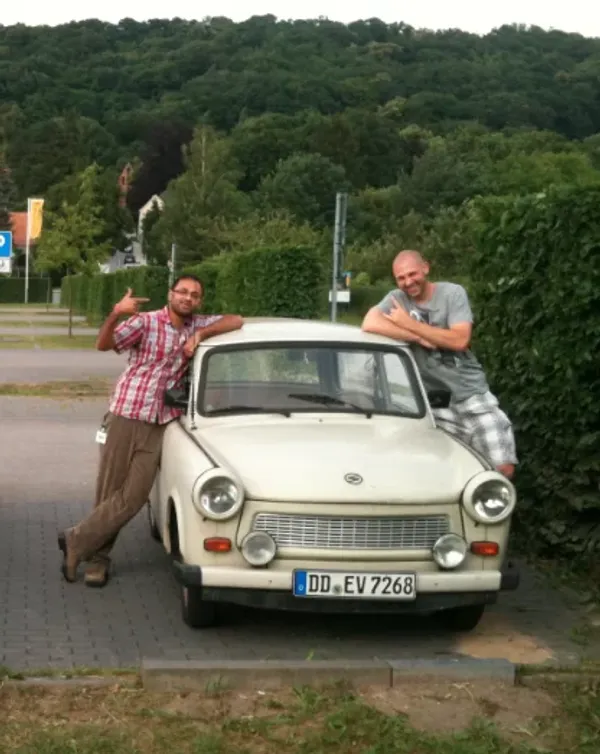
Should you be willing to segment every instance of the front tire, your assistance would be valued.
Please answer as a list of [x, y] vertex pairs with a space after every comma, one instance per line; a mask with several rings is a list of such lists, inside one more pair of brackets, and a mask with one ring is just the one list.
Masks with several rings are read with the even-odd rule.
[[461, 632], [469, 632], [476, 628], [480, 621], [485, 611], [485, 605], [473, 605], [449, 609], [443, 612], [443, 618], [444, 624], [450, 631]]
[[181, 597], [182, 617], [184, 622], [190, 627], [194, 629], [212, 627], [217, 623], [217, 607], [215, 603], [206, 601], [202, 597], [201, 589], [187, 586], [181, 586]]

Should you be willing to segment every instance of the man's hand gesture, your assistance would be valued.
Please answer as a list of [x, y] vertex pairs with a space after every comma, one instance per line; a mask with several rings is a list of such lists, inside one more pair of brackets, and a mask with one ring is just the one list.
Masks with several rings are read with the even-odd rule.
[[149, 298], [135, 297], [132, 294], [132, 289], [128, 288], [125, 295], [113, 308], [114, 313], [118, 315], [130, 316], [138, 313], [140, 305], [149, 301]]

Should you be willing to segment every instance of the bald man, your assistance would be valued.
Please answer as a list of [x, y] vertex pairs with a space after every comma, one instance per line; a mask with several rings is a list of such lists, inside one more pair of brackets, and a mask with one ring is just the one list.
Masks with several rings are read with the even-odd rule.
[[483, 368], [470, 349], [473, 317], [467, 293], [462, 286], [448, 282], [431, 282], [428, 277], [429, 265], [418, 251], [404, 250], [396, 256], [392, 268], [397, 287], [366, 314], [362, 324], [362, 330], [409, 342], [426, 389], [445, 389], [451, 392], [451, 403], [447, 409], [434, 409], [434, 414], [439, 425], [458, 436], [490, 460], [496, 469], [509, 478], [513, 477], [517, 460], [514, 436], [511, 423], [489, 388]]

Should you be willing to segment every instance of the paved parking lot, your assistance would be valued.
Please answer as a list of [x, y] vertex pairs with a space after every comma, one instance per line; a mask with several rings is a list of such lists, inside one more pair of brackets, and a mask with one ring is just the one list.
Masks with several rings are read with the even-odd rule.
[[[65, 585], [59, 572], [60, 556], [56, 544], [56, 532], [83, 515], [91, 504], [97, 453], [93, 435], [106, 406], [104, 400], [69, 401], [0, 397], [0, 423], [3, 438], [0, 461], [0, 664], [16, 669], [85, 666], [129, 666], [137, 664], [142, 656], [171, 659], [260, 659], [294, 659], [431, 657], [459, 653], [482, 657], [502, 657], [521, 662], [543, 662], [551, 658], [569, 659], [582, 649], [571, 640], [580, 615], [528, 570], [520, 591], [503, 595], [500, 604], [491, 608], [475, 633], [455, 638], [439, 630], [433, 620], [330, 617], [282, 614], [232, 609], [224, 626], [202, 631], [189, 630], [180, 620], [178, 591], [160, 546], [149, 537], [145, 516], [141, 514], [124, 531], [115, 548], [116, 574], [105, 590], [91, 590], [81, 583]], [[83, 367], [89, 354], [80, 355], [79, 367]]]

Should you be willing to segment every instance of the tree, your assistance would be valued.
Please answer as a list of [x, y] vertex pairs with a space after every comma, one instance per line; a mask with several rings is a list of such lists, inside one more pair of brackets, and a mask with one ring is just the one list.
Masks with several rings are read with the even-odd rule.
[[[47, 227], [41, 235], [34, 262], [35, 269], [41, 272], [64, 271], [68, 274], [80, 274], [91, 275], [99, 271], [99, 264], [105, 260], [110, 251], [110, 244], [102, 240], [106, 233], [106, 227], [101, 215], [101, 207], [98, 203], [94, 187], [98, 176], [98, 166], [93, 164], [80, 173], [77, 179], [78, 198], [71, 202], [64, 200], [58, 211], [47, 213], [46, 218]], [[72, 337], [72, 318], [73, 302], [69, 293], [69, 337]]]
[[[119, 205], [119, 192], [117, 184], [118, 172], [114, 169], [105, 169], [97, 168], [90, 179], [94, 200], [99, 209], [99, 216], [103, 223], [102, 237], [98, 241], [108, 243], [112, 249], [122, 250], [129, 244], [128, 236], [134, 229], [133, 219], [128, 209]], [[76, 203], [80, 192], [80, 173], [73, 173], [52, 187], [47, 193], [46, 206], [50, 212], [59, 210], [65, 202], [71, 205]]]
[[179, 176], [184, 170], [183, 147], [191, 141], [193, 134], [193, 129], [188, 124], [177, 121], [152, 123], [144, 139], [144, 143], [140, 156], [140, 166], [135, 172], [131, 188], [127, 196], [127, 205], [135, 216], [152, 195], [160, 195], [167, 187], [170, 181]]
[[224, 233], [223, 250], [232, 251], [241, 251], [262, 248], [306, 247], [313, 248], [322, 248], [325, 244], [325, 238], [323, 233], [316, 230], [307, 223], [297, 221], [287, 210], [276, 210], [265, 213], [254, 212], [246, 217], [227, 224]]
[[249, 199], [237, 187], [241, 172], [232, 154], [229, 142], [218, 135], [213, 128], [202, 126], [196, 130], [192, 143], [185, 153], [185, 172], [169, 185], [164, 197], [165, 206], [163, 215], [154, 227], [156, 231], [177, 244], [179, 261], [187, 263], [199, 262], [218, 251], [226, 223], [244, 216], [250, 209]]
[[298, 153], [278, 163], [275, 172], [263, 179], [258, 191], [258, 199], [261, 206], [267, 209], [288, 209], [299, 221], [306, 221], [317, 227], [331, 227], [335, 213], [335, 192], [347, 190], [348, 182], [344, 168], [323, 155], [314, 153]]
[[15, 195], [15, 189], [11, 174], [10, 168], [0, 159], [0, 230], [12, 230], [10, 214], [14, 205]]

